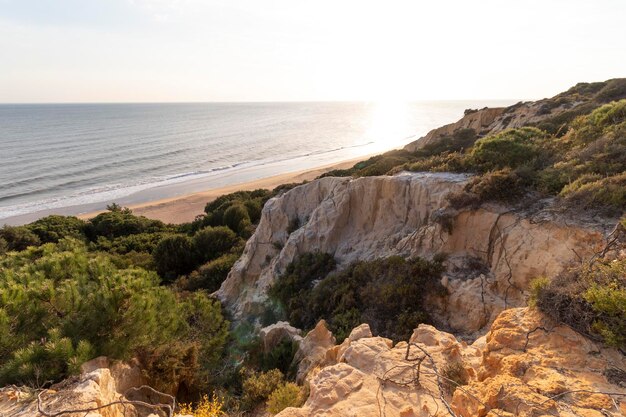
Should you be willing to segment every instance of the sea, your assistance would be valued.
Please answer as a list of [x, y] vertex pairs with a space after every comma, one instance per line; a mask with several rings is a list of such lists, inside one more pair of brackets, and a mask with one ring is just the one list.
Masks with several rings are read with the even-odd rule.
[[403, 102], [213, 103], [92, 104], [0, 104], [0, 224], [20, 224], [51, 213], [78, 214], [102, 209], [113, 202], [123, 205], [131, 205], [254, 180], [280, 174], [304, 170], [401, 147], [425, 134], [433, 128], [458, 120], [466, 109], [510, 105], [517, 100]]

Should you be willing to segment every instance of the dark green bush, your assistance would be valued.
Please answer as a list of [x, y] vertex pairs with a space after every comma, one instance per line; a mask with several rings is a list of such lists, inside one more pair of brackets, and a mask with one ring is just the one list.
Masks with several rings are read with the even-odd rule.
[[219, 288], [221, 284], [226, 278], [232, 267], [239, 257], [238, 253], [232, 254], [229, 253], [221, 256], [204, 264], [187, 276], [179, 278], [176, 282], [177, 288], [187, 291], [196, 291], [202, 289], [210, 293], [214, 292]]
[[241, 239], [230, 228], [222, 226], [214, 227], [209, 226], [196, 232], [192, 239], [196, 258], [196, 263], [201, 264], [219, 257], [241, 243]]
[[41, 244], [39, 237], [28, 228], [24, 226], [11, 226], [5, 225], [0, 231], [0, 237], [4, 240], [7, 251], [21, 251], [30, 246], [37, 246]]
[[223, 223], [238, 234], [242, 236], [246, 236], [252, 223], [250, 217], [246, 208], [244, 204], [237, 203], [232, 205], [225, 210], [223, 216]]
[[110, 210], [100, 214], [90, 220], [90, 224], [87, 229], [87, 234], [92, 240], [96, 240], [99, 235], [110, 239], [133, 234], [162, 232], [169, 230], [163, 222], [146, 218], [142, 216], [135, 216], [131, 210], [114, 205], [110, 206]]
[[169, 232], [154, 232], [152, 233], [142, 233], [116, 237], [111, 239], [101, 236], [98, 237], [94, 245], [94, 249], [111, 253], [120, 254], [126, 254], [130, 252], [144, 252], [150, 254], [154, 251], [156, 247], [163, 238], [169, 235]]
[[191, 238], [185, 235], [169, 235], [161, 240], [154, 250], [153, 257], [157, 272], [165, 281], [170, 282], [177, 278], [178, 276], [190, 273], [197, 265], [194, 246]]
[[304, 254], [293, 262], [270, 290], [270, 294], [282, 304], [291, 323], [300, 328], [312, 328], [320, 318], [326, 319], [339, 342], [346, 337], [352, 329], [361, 323], [367, 322], [375, 333], [397, 340], [405, 340], [419, 323], [429, 321], [429, 315], [421, 308], [423, 297], [427, 294], [440, 294], [444, 291], [439, 281], [443, 268], [441, 260], [427, 261], [419, 258], [407, 260], [398, 256], [366, 262], [355, 262], [342, 271], [325, 276], [334, 264], [329, 255], [315, 254]]
[[37, 235], [42, 243], [57, 243], [60, 239], [68, 237], [79, 239], [84, 239], [87, 225], [85, 221], [72, 216], [51, 215], [40, 219], [28, 225], [28, 228]]

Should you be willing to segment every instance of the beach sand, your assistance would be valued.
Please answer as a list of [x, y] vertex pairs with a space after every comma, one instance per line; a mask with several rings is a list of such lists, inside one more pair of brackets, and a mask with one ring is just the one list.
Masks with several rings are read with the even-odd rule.
[[[327, 165], [312, 169], [287, 173], [242, 183], [207, 190], [182, 196], [154, 201], [128, 206], [134, 214], [175, 224], [193, 221], [197, 215], [202, 214], [206, 204], [222, 195], [242, 190], [247, 191], [261, 188], [272, 189], [282, 184], [291, 183], [299, 183], [305, 181], [310, 181], [325, 173], [335, 169], [346, 169], [351, 167], [356, 163], [372, 156], [367, 155], [332, 164]], [[80, 214], [78, 218], [89, 219], [103, 211]]]

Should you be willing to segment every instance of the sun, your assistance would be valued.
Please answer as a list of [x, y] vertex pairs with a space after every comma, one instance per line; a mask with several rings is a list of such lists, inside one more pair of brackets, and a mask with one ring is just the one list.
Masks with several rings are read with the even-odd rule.
[[392, 100], [385, 100], [374, 103], [370, 119], [370, 124], [366, 132], [366, 136], [369, 141], [373, 142], [373, 148], [378, 151], [379, 150], [391, 149], [401, 145], [405, 141], [407, 133], [409, 130], [409, 107], [407, 102]]

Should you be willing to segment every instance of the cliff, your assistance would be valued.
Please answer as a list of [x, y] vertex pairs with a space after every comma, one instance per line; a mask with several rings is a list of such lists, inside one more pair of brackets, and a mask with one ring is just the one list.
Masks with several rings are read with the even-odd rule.
[[[603, 233], [589, 225], [569, 225], [545, 208], [531, 213], [511, 211], [503, 207], [494, 206], [456, 211], [445, 208], [448, 193], [460, 190], [468, 179], [467, 175], [434, 173], [403, 173], [395, 176], [352, 178], [325, 178], [298, 187], [267, 202], [256, 231], [247, 243], [243, 255], [235, 265], [217, 293], [237, 321], [254, 320], [272, 308], [267, 295], [268, 289], [296, 256], [308, 252], [328, 252], [338, 260], [340, 268], [355, 260], [366, 260], [394, 255], [430, 258], [439, 253], [447, 253], [447, 272], [441, 281], [448, 290], [447, 297], [429, 299], [429, 306], [441, 326], [456, 332], [472, 335], [482, 329], [506, 308], [526, 305], [528, 282], [540, 275], [553, 276], [572, 263], [588, 256], [603, 243]], [[294, 224], [300, 227], [290, 231]]]

